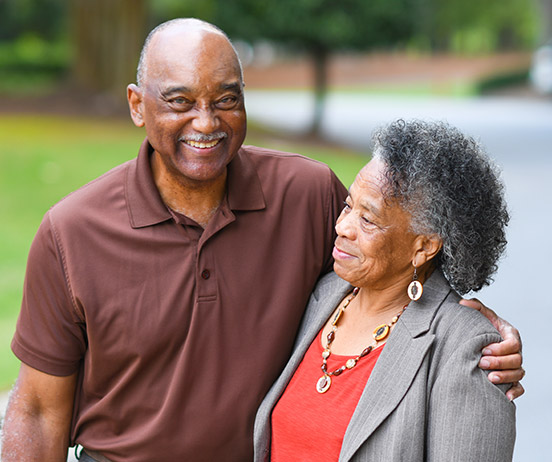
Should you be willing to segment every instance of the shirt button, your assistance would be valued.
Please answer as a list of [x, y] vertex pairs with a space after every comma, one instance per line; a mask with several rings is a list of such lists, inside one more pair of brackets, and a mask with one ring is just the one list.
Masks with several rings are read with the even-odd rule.
[[210, 271], [208, 270], [203, 270], [201, 274], [201, 277], [206, 280], [210, 278]]

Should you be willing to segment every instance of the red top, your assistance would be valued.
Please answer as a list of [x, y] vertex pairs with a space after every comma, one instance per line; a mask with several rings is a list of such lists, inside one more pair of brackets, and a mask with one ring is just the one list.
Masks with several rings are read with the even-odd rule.
[[[287, 387], [274, 409], [272, 416], [271, 462], [296, 460], [299, 454], [302, 462], [338, 461], [345, 432], [369, 377], [384, 346], [377, 347], [367, 356], [361, 359], [353, 369], [347, 370], [340, 375], [331, 377], [332, 383], [329, 389], [323, 395], [317, 392], [316, 385], [321, 376], [322, 350], [321, 331], [309, 348]], [[333, 371], [342, 366], [347, 360], [356, 356], [341, 356], [332, 353], [327, 362], [327, 371]]]

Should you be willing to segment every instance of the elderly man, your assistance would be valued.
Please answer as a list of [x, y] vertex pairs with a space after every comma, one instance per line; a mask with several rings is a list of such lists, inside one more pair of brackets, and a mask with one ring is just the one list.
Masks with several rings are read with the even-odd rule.
[[[252, 459], [252, 427], [256, 408], [287, 360], [307, 299], [318, 278], [331, 269], [335, 221], [347, 191], [325, 165], [299, 156], [242, 145], [246, 131], [242, 72], [236, 53], [225, 35], [213, 26], [195, 19], [169, 21], [155, 29], [146, 41], [138, 69], [138, 84], [127, 87], [132, 120], [147, 133], [137, 158], [118, 167], [57, 203], [45, 216], [30, 250], [22, 308], [11, 349], [23, 363], [7, 411], [2, 461], [64, 460], [68, 445], [79, 443], [85, 448], [81, 460], [146, 462], [159, 460], [244, 461]], [[521, 379], [519, 341], [512, 335], [507, 341], [490, 347], [504, 358], [489, 358], [493, 367], [510, 370], [494, 374], [501, 381]]]

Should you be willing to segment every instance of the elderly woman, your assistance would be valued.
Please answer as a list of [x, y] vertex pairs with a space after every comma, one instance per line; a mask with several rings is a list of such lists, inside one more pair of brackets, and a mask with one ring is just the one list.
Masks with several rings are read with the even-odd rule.
[[509, 219], [497, 173], [476, 142], [446, 124], [398, 121], [376, 133], [374, 157], [357, 175], [336, 226], [337, 237], [333, 254], [335, 272], [323, 278], [313, 293], [302, 324], [292, 358], [259, 409], [255, 426], [255, 456], [257, 461], [452, 461], [511, 461], [515, 436], [515, 409], [504, 393], [507, 387], [492, 384], [478, 365], [482, 347], [501, 338], [488, 320], [478, 312], [458, 304], [461, 294], [478, 290], [489, 283], [506, 244], [505, 228]]

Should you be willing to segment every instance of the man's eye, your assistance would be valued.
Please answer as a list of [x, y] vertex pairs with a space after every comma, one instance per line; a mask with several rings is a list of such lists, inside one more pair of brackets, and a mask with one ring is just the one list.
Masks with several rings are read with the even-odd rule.
[[217, 101], [216, 105], [218, 108], [225, 109], [230, 108], [234, 106], [238, 100], [236, 96], [227, 96]]
[[188, 102], [185, 98], [179, 97], [177, 98], [173, 98], [170, 102], [178, 105], [187, 104]]
[[344, 204], [343, 211], [349, 211], [351, 208], [349, 204], [346, 201], [342, 204]]

